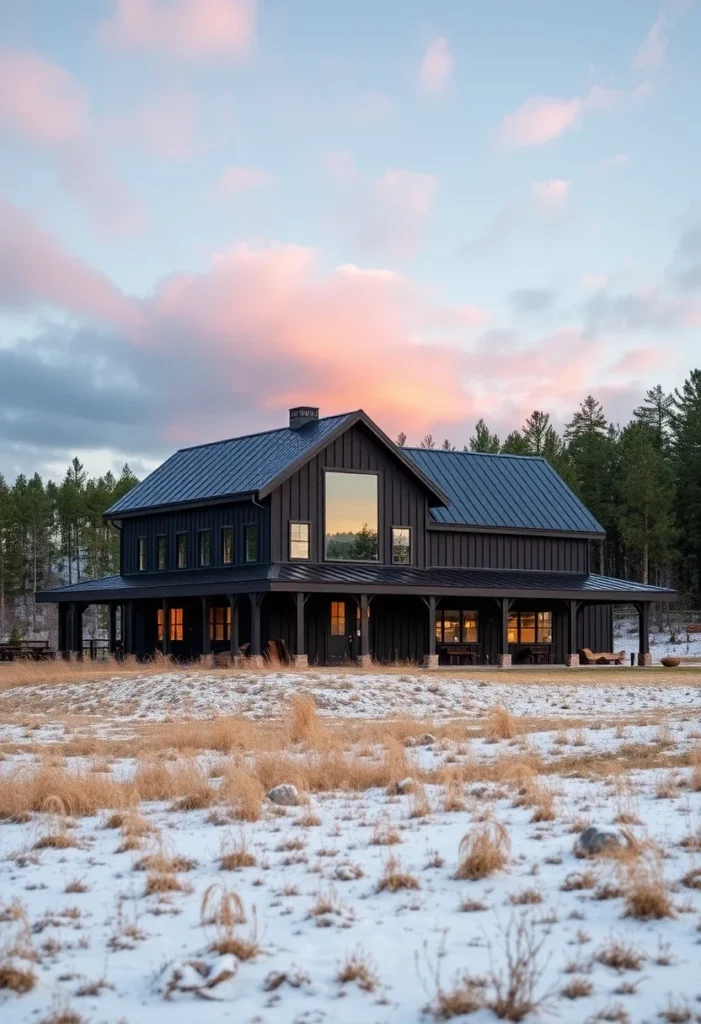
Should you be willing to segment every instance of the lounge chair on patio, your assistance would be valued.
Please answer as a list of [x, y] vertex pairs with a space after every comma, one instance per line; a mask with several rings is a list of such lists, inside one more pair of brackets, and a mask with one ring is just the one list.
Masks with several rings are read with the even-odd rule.
[[592, 652], [591, 649], [584, 648], [580, 650], [580, 662], [584, 664], [623, 664], [625, 660], [626, 651], [614, 652]]

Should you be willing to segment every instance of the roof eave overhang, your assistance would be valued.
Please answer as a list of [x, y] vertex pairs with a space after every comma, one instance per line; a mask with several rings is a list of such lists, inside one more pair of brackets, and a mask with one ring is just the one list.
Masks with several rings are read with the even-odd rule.
[[210, 498], [174, 503], [169, 503], [125, 510], [114, 510], [109, 509], [103, 513], [103, 518], [107, 520], [117, 520], [158, 513], [193, 509], [214, 506], [229, 502], [235, 503], [252, 500], [256, 495], [255, 491], [235, 492]]
[[321, 451], [357, 423], [362, 423], [391, 453], [415, 479], [419, 480], [425, 489], [437, 500], [433, 507], [448, 506], [450, 502], [448, 496], [402, 452], [362, 409], [346, 417], [335, 429], [325, 436], [315, 445], [273, 478], [259, 490], [258, 495], [262, 500], [293, 475]]
[[605, 531], [589, 531], [553, 530], [525, 527], [513, 527], [472, 524], [442, 523], [434, 521], [429, 518], [427, 524], [427, 530], [439, 532], [459, 532], [482, 533], [571, 539], [586, 539], [603, 541], [606, 536]]

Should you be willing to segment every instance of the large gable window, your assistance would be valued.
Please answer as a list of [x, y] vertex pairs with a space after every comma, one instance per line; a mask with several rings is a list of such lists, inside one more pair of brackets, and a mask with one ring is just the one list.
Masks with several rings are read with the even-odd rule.
[[328, 471], [325, 475], [325, 556], [327, 560], [350, 561], [378, 561], [378, 476], [373, 474]]

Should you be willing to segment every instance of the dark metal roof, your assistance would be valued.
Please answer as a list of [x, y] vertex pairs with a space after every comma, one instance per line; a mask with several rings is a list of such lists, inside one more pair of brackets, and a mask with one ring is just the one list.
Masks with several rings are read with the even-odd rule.
[[604, 530], [584, 505], [545, 459], [538, 457], [487, 454], [410, 448], [405, 452], [447, 495], [450, 500], [448, 507], [431, 509], [431, 518], [436, 524], [466, 526], [592, 534], [603, 534]]
[[270, 491], [338, 435], [360, 421], [404, 464], [409, 473], [418, 478], [431, 495], [433, 504], [440, 505], [447, 502], [447, 497], [438, 485], [379, 429], [361, 409], [353, 412], [312, 421], [297, 429], [283, 428], [179, 450], [145, 479], [108, 509], [104, 516], [114, 518], [144, 510], [253, 494], [265, 497]]
[[540, 571], [439, 568], [420, 569], [407, 566], [390, 566], [354, 563], [303, 563], [299, 562], [244, 566], [207, 570], [191, 570], [109, 577], [37, 593], [36, 598], [39, 602], [72, 601], [82, 602], [273, 591], [291, 591], [355, 593], [390, 593], [509, 597], [568, 598], [586, 600], [631, 601], [672, 601], [677, 594], [672, 590], [591, 574]]
[[107, 510], [106, 516], [117, 517], [122, 513], [184, 503], [257, 492], [291, 465], [311, 452], [354, 415], [349, 413], [320, 419], [295, 430], [288, 427], [179, 450], [145, 479]]

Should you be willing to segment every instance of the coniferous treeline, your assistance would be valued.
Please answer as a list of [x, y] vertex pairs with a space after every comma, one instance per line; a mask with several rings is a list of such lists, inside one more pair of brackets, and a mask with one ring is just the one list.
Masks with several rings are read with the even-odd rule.
[[[599, 401], [590, 395], [581, 404], [561, 436], [553, 427], [548, 412], [534, 411], [520, 430], [513, 431], [502, 441], [481, 418], [464, 451], [545, 456], [606, 529], [607, 540], [594, 555], [593, 571], [655, 584], [676, 586], [687, 607], [701, 608], [701, 370], [693, 370], [681, 388], [668, 395], [659, 385], [651, 389], [624, 428], [609, 422]], [[421, 442], [421, 447], [456, 450], [448, 438], [439, 445], [430, 433]], [[408, 442], [404, 432], [396, 440], [401, 446]]]
[[10, 486], [0, 474], [0, 640], [13, 630], [37, 632], [41, 615], [33, 600], [34, 591], [50, 587], [115, 573], [119, 568], [119, 533], [113, 526], [103, 520], [102, 513], [138, 482], [126, 464], [118, 479], [110, 472], [98, 478], [89, 478], [79, 460], [74, 458], [62, 483], [44, 482], [38, 474], [29, 479], [21, 474]]

